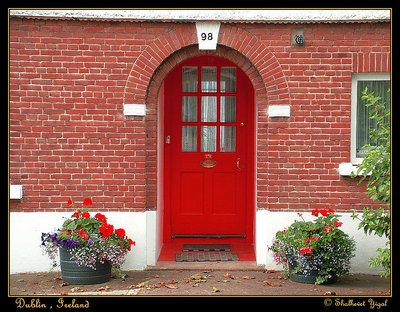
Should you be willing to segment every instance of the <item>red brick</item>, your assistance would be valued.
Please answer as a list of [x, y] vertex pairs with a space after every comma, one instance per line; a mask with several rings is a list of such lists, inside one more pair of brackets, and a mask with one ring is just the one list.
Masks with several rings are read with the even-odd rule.
[[[99, 209], [112, 209], [116, 211], [142, 211], [157, 207], [157, 179], [158, 91], [167, 73], [183, 59], [197, 55], [195, 24], [147, 23], [134, 23], [75, 21], [48, 21], [10, 18], [10, 178], [12, 183], [23, 183], [25, 191], [23, 201], [13, 201], [10, 208], [16, 211], [64, 211], [67, 198], [91, 196]], [[372, 24], [304, 24], [307, 43], [304, 47], [290, 47], [290, 34], [294, 24], [247, 24], [239, 25], [222, 23], [220, 33], [220, 45], [215, 53], [231, 60], [243, 69], [255, 87], [255, 102], [257, 106], [257, 208], [275, 211], [334, 207], [342, 211], [362, 208], [371, 203], [364, 193], [364, 186], [358, 186], [356, 181], [339, 176], [336, 171], [340, 162], [349, 162], [351, 72], [390, 72], [390, 27], [389, 23]], [[122, 113], [124, 103], [147, 103], [148, 114], [144, 117], [125, 117]], [[270, 104], [291, 105], [291, 118], [269, 118], [266, 112]]]

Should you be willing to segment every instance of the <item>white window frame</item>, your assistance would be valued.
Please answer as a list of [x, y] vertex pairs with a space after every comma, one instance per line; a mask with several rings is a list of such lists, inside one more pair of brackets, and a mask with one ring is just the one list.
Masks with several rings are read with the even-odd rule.
[[352, 76], [351, 104], [351, 151], [350, 156], [351, 164], [355, 165], [360, 164], [364, 159], [356, 156], [356, 147], [357, 113], [357, 90], [358, 80], [390, 80], [390, 73], [353, 73]]

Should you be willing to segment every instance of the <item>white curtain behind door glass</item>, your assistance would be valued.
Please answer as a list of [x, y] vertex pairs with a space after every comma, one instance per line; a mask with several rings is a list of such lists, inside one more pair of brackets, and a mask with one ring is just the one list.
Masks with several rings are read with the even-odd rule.
[[201, 151], [204, 152], [215, 152], [216, 150], [216, 145], [217, 127], [215, 126], [202, 126], [201, 129]]
[[182, 151], [185, 152], [196, 152], [197, 150], [197, 126], [182, 126]]
[[217, 92], [217, 68], [215, 67], [202, 67], [202, 72], [201, 70], [202, 75], [201, 80], [201, 86], [202, 92]]
[[236, 134], [236, 127], [234, 126], [221, 126], [220, 129], [220, 151], [223, 152], [235, 152]]
[[215, 96], [204, 96], [202, 97], [201, 110], [201, 121], [204, 122], [216, 122], [217, 120], [217, 97]]
[[221, 92], [236, 92], [236, 68], [234, 67], [221, 67], [221, 83], [220, 81], [221, 87]]
[[182, 122], [197, 122], [197, 96], [183, 96], [182, 99]]
[[197, 92], [198, 79], [197, 78], [197, 68], [196, 66], [192, 66], [190, 67], [183, 67], [182, 70], [182, 91], [185, 92]]
[[220, 116], [220, 121], [223, 122], [236, 122], [236, 97], [234, 96], [221, 96], [220, 101], [221, 99]]

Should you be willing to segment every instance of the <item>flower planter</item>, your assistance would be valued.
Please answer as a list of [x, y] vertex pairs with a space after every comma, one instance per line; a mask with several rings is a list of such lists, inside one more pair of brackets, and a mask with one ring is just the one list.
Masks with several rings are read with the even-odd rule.
[[62, 277], [63, 281], [73, 285], [94, 284], [104, 283], [110, 280], [111, 274], [111, 265], [108, 261], [103, 264], [98, 261], [95, 266], [97, 270], [84, 266], [79, 266], [75, 261], [71, 259], [70, 253], [64, 248], [59, 248], [60, 256], [60, 262]]

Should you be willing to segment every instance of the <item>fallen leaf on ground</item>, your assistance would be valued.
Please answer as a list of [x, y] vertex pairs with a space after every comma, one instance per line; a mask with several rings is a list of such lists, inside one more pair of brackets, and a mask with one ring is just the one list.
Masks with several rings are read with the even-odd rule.
[[212, 288], [212, 292], [214, 293], [219, 292], [221, 291], [217, 288], [211, 285], [207, 285], [207, 286]]
[[265, 284], [263, 285], [266, 285], [274, 287], [276, 286], [280, 287], [283, 285], [279, 285], [269, 282], [271, 281], [266, 280], [262, 282]]
[[268, 279], [286, 279], [286, 278], [280, 275], [276, 276], [267, 276]]
[[16, 280], [16, 282], [25, 282], [25, 280], [23, 279], [20, 279]]
[[84, 290], [78, 287], [75, 287], [71, 289], [71, 292], [83, 292]]
[[276, 273], [276, 271], [272, 269], [273, 270], [267, 270], [266, 273]]
[[230, 278], [233, 279], [232, 275], [227, 273], [227, 274], [222, 275], [226, 278]]
[[70, 284], [67, 282], [65, 282], [59, 285], [62, 287], [67, 286]]
[[336, 295], [336, 292], [332, 291], [328, 291], [323, 294], [325, 295]]
[[147, 286], [148, 286], [149, 282], [150, 281], [146, 281], [141, 283], [140, 283], [135, 286], [137, 288], [141, 288]]
[[227, 283], [231, 281], [229, 280], [218, 280], [217, 282]]
[[179, 287], [176, 285], [175, 285], [168, 284], [164, 286], [170, 289], [176, 289]]
[[68, 295], [68, 292], [60, 292], [61, 295], [64, 296]]
[[247, 279], [245, 280], [250, 279], [256, 279], [256, 277], [244, 276], [243, 275], [242, 279]]

